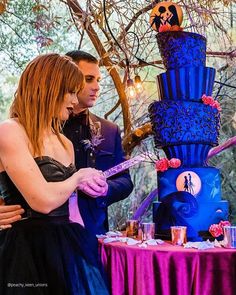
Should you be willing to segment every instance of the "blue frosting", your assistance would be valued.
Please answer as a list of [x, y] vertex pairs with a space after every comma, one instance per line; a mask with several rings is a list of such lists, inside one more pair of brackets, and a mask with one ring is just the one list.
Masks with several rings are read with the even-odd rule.
[[[177, 191], [176, 184], [176, 180], [178, 176], [182, 173], [186, 171], [191, 171], [195, 173], [199, 178], [201, 182], [201, 188], [199, 192], [195, 196], [198, 202], [206, 202], [221, 201], [221, 195], [220, 174], [218, 169], [213, 167], [203, 167], [201, 168], [186, 168], [168, 169], [167, 171], [158, 173], [158, 197], [161, 202], [168, 194], [169, 194]], [[184, 190], [184, 178], [183, 180], [183, 192]], [[193, 193], [189, 189], [188, 193], [189, 192]]]
[[181, 31], [177, 32], [170, 31], [168, 32], [157, 33], [157, 41], [161, 56], [164, 64], [167, 70], [172, 69], [183, 67], [189, 67], [193, 66], [196, 67], [201, 66], [205, 66], [206, 60], [206, 39], [202, 36], [196, 33], [184, 32]]
[[175, 158], [177, 158], [181, 160], [181, 167], [195, 167], [208, 166], [207, 163], [207, 159], [208, 153], [211, 148], [211, 145], [206, 144], [202, 144], [198, 143], [200, 144], [188, 144], [165, 146], [163, 149], [168, 159]]
[[215, 75], [215, 69], [208, 67], [187, 67], [173, 70], [169, 70], [165, 73], [163, 73], [157, 76], [158, 87], [159, 93], [159, 97], [162, 101], [164, 99], [179, 100], [183, 100], [200, 101], [203, 94], [210, 96], [212, 95], [214, 81]]
[[[156, 224], [156, 228], [157, 238], [160, 237], [166, 239], [170, 239], [170, 226], [175, 225], [187, 226], [187, 241], [199, 241], [203, 240], [204, 234], [208, 239], [210, 236], [208, 231], [211, 224], [218, 224], [222, 220], [228, 220], [228, 202], [224, 200], [213, 202], [207, 202], [197, 203], [197, 207], [194, 201], [194, 197], [190, 198], [186, 198], [187, 193], [183, 192], [177, 192], [179, 193], [169, 195], [166, 200], [161, 202], [159, 201], [153, 203], [153, 220]], [[189, 212], [187, 217], [185, 212]]]
[[153, 129], [155, 136], [155, 142], [158, 147], [163, 147], [171, 145], [176, 145], [197, 143], [208, 144], [213, 146], [218, 144], [219, 126], [219, 113], [217, 109], [202, 103], [183, 101], [172, 101], [164, 100], [166, 101], [154, 102], [149, 106], [150, 117], [153, 125]]
[[[169, 229], [171, 225], [183, 225], [187, 226], [187, 236], [188, 240], [201, 240], [200, 231], [208, 231], [210, 224], [217, 223], [221, 220], [227, 220], [228, 216], [228, 201], [221, 201], [221, 190], [219, 169], [211, 167], [206, 168], [170, 169], [164, 172], [158, 173], [159, 201], [154, 204], [154, 212], [153, 219], [158, 225], [158, 232]], [[200, 189], [197, 193], [197, 188], [199, 185], [192, 175], [192, 188], [185, 189], [185, 184], [184, 175], [189, 179], [188, 173], [192, 174], [195, 173], [200, 180]], [[176, 181], [178, 177], [183, 178], [182, 182], [182, 191], [178, 191]]]

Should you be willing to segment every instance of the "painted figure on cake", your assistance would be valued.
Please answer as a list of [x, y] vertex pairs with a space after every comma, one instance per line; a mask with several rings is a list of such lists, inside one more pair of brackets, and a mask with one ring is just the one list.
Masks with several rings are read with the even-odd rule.
[[188, 182], [189, 192], [194, 195], [194, 191], [193, 187], [194, 185], [192, 181], [192, 177], [190, 173], [188, 173]]
[[194, 191], [193, 187], [194, 185], [192, 181], [192, 178], [190, 173], [188, 173], [188, 177], [186, 174], [184, 177], [183, 185], [184, 191], [186, 191], [194, 195]]

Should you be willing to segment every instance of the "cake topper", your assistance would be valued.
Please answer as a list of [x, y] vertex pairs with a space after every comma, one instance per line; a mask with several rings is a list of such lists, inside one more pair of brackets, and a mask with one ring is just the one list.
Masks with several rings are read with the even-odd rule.
[[175, 3], [170, 1], [164, 1], [166, 2], [161, 2], [156, 5], [153, 9], [150, 16], [150, 23], [153, 29], [159, 32], [172, 30], [173, 31], [178, 31], [183, 29], [179, 26], [182, 24], [183, 17], [183, 13], [181, 7]]

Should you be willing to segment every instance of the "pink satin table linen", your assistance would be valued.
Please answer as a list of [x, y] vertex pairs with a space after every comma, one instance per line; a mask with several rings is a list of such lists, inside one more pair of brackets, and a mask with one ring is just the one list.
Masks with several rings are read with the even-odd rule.
[[236, 295], [236, 249], [231, 249], [217, 248], [205, 250], [185, 249], [180, 246], [174, 246], [167, 242], [161, 245], [155, 246], [149, 246], [146, 248], [141, 248], [137, 246], [129, 246], [123, 243], [116, 242], [105, 244], [100, 239], [99, 243], [102, 261], [108, 276], [111, 287], [112, 295]]

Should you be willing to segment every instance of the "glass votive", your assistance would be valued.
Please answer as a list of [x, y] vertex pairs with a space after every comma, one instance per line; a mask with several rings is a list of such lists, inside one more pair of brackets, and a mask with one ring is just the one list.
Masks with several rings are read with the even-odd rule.
[[182, 245], [187, 242], [186, 233], [187, 227], [185, 226], [171, 226], [171, 234], [172, 244], [175, 245]]
[[127, 220], [126, 223], [126, 236], [128, 237], [137, 238], [138, 236], [138, 232], [139, 224], [138, 220]]
[[236, 248], [236, 226], [225, 226], [223, 227], [224, 233], [224, 246], [227, 248]]
[[142, 240], [142, 241], [151, 240], [149, 239], [154, 239], [155, 233], [155, 223], [141, 223]]

